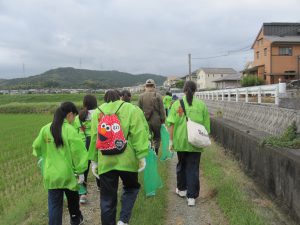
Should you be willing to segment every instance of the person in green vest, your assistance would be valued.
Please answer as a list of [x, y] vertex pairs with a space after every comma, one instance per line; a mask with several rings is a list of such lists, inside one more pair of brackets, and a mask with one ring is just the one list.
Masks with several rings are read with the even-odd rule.
[[171, 105], [172, 99], [172, 93], [168, 91], [167, 90], [166, 94], [163, 99], [163, 104], [165, 109], [166, 115], [167, 117], [168, 115], [168, 113]]
[[78, 112], [75, 106], [72, 102], [64, 102], [56, 111], [52, 122], [42, 127], [37, 138], [33, 141], [33, 155], [43, 161], [42, 166], [44, 186], [48, 191], [48, 205], [49, 225], [62, 225], [63, 202], [64, 194], [66, 195], [68, 203], [68, 208], [70, 216], [70, 225], [78, 225], [83, 223], [83, 217], [80, 210], [78, 189], [79, 187], [78, 183], [82, 183], [84, 180], [84, 172], [87, 168], [87, 152], [84, 143], [79, 135], [71, 124], [72, 124]]
[[[195, 206], [195, 200], [199, 195], [200, 187], [199, 174], [200, 158], [204, 148], [198, 148], [192, 145], [188, 142], [187, 129], [186, 117], [178, 99], [172, 105], [167, 121], [169, 127], [170, 139], [170, 149], [177, 151], [178, 161], [176, 170], [177, 178], [177, 184], [176, 193], [181, 197], [186, 197], [187, 199], [188, 206]], [[195, 122], [202, 124], [210, 134], [210, 117], [206, 106], [204, 102], [195, 98], [194, 94], [196, 90], [196, 84], [192, 81], [187, 81], [184, 86], [184, 90], [185, 96], [183, 97], [183, 101], [188, 118]]]
[[[95, 96], [93, 95], [85, 95], [83, 99], [83, 108], [76, 117], [74, 122], [73, 125], [77, 131], [81, 136], [85, 144], [87, 150], [89, 149], [91, 133], [91, 122], [92, 114], [95, 110], [97, 107], [97, 100]], [[84, 173], [84, 181], [80, 193], [80, 203], [83, 204], [87, 203], [87, 181], [89, 170], [90, 165], [90, 161], [88, 161], [88, 167], [86, 171]], [[99, 179], [96, 178], [96, 182], [98, 190], [99, 192], [100, 190], [100, 183]]]
[[[140, 114], [132, 104], [120, 100], [119, 94], [116, 91], [110, 90], [105, 93], [104, 102], [92, 115], [91, 134], [91, 142], [89, 152], [89, 159], [92, 160], [92, 171], [94, 175], [100, 177], [100, 197], [101, 219], [102, 225], [115, 225], [116, 223], [117, 202], [119, 178], [121, 178], [123, 185], [123, 191], [121, 199], [121, 206], [120, 217], [118, 225], [124, 225], [128, 224], [131, 216], [131, 212], [138, 194], [140, 187], [138, 180], [138, 172], [143, 170], [146, 165], [145, 157], [148, 155], [148, 137], [143, 125], [143, 119]], [[99, 151], [96, 147], [97, 138], [104, 140], [102, 136], [98, 132], [98, 124], [104, 116], [116, 114], [120, 123], [120, 129], [126, 139], [127, 143], [125, 150], [122, 153], [113, 155], [106, 155], [101, 151]], [[100, 123], [101, 127], [100, 131], [105, 128], [104, 132], [110, 133], [115, 129], [107, 125], [102, 127]]]

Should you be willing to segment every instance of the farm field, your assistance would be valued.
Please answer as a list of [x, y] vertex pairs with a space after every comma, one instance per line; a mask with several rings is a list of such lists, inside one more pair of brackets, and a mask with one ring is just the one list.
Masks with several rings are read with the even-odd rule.
[[0, 160], [0, 193], [1, 197], [0, 204], [0, 224], [21, 224], [24, 220], [28, 220], [29, 224], [43, 224], [43, 222], [47, 216], [47, 193], [43, 190], [42, 180], [35, 157], [32, 156], [32, 149], [31, 147], [33, 140], [37, 135], [41, 127], [52, 120], [52, 115], [48, 114], [44, 114], [40, 115], [36, 114], [23, 115], [5, 114], [0, 114], [0, 135], [1, 139]]

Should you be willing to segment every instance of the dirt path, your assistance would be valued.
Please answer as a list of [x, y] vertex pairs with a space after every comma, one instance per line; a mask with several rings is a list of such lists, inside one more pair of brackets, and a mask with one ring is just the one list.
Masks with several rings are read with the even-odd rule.
[[200, 184], [201, 188], [200, 193], [200, 197], [196, 201], [196, 207], [191, 207], [187, 206], [186, 198], [181, 198], [175, 193], [176, 185], [176, 169], [177, 157], [174, 157], [170, 162], [169, 167], [168, 200], [168, 204], [166, 225], [216, 225], [220, 224], [225, 225], [227, 224], [226, 219], [225, 219], [217, 206], [212, 194], [207, 188], [205, 184], [205, 180], [200, 175], [201, 179]]
[[[96, 181], [92, 180], [88, 182], [88, 191], [89, 193], [87, 197], [88, 197], [88, 203], [80, 206], [80, 208], [84, 217], [85, 225], [97, 225], [101, 224], [100, 221], [100, 206], [99, 204], [100, 192], [97, 191]], [[65, 205], [64, 210], [64, 212], [63, 225], [69, 225], [70, 223], [68, 211], [67, 207]]]

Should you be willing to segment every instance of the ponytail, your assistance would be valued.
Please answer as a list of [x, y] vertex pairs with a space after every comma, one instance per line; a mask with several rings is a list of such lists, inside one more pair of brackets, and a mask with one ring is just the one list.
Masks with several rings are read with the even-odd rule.
[[92, 110], [96, 108], [97, 108], [97, 100], [95, 96], [93, 95], [85, 95], [83, 101], [83, 105], [84, 109], [79, 112], [79, 119], [81, 122], [85, 122], [86, 120], [87, 115], [88, 117], [88, 110]]
[[64, 145], [62, 137], [62, 127], [65, 117], [66, 119], [67, 114], [71, 112], [75, 114], [78, 114], [78, 112], [75, 105], [71, 102], [65, 102], [61, 104], [61, 105], [56, 111], [54, 115], [54, 116], [50, 129], [52, 136], [53, 136], [56, 147], [58, 148]]
[[183, 91], [184, 91], [186, 95], [186, 99], [190, 107], [191, 105], [192, 107], [193, 96], [196, 90], [196, 86], [195, 82], [191, 81], [187, 81], [187, 83], [186, 81], [184, 87]]

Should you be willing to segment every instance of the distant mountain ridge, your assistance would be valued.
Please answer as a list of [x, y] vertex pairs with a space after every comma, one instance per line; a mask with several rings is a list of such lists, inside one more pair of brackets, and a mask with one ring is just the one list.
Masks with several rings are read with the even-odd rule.
[[102, 71], [83, 69], [77, 69], [70, 67], [63, 67], [49, 70], [39, 75], [31, 76], [26, 78], [22, 78], [6, 79], [0, 80], [0, 89], [20, 89], [43, 88], [89, 88], [93, 89], [106, 88], [116, 88], [132, 86], [144, 84], [147, 79], [153, 79], [157, 85], [162, 85], [167, 78], [163, 76], [159, 75], [151, 74], [143, 74], [135, 75], [128, 73], [116, 71]]

